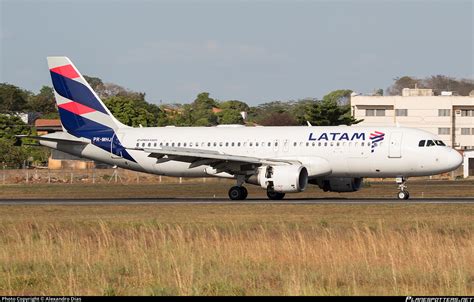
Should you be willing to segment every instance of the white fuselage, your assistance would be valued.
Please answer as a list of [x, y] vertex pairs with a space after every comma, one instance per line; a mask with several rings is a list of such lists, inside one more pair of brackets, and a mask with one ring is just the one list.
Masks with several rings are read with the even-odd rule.
[[[214, 173], [210, 166], [202, 165], [191, 168], [188, 162], [169, 160], [159, 161], [143, 148], [155, 148], [169, 147], [217, 151], [224, 154], [254, 157], [265, 159], [286, 159], [299, 161], [313, 172], [324, 166], [327, 171], [325, 177], [402, 177], [433, 175], [453, 170], [459, 166], [462, 160], [458, 152], [446, 146], [439, 145], [419, 146], [421, 140], [441, 141], [434, 134], [413, 128], [341, 126], [329, 127], [269, 127], [219, 126], [217, 127], [170, 127], [148, 128], [126, 128], [117, 130], [117, 136], [136, 163], [106, 151], [92, 144], [82, 145], [72, 145], [63, 143], [39, 141], [43, 145], [76, 155], [125, 168], [154, 174], [184, 177], [197, 177], [210, 176], [233, 177], [226, 173]], [[375, 143], [371, 136], [374, 132], [384, 134], [383, 139]], [[70, 136], [66, 133], [56, 133], [49, 136], [61, 137]], [[323, 158], [324, 165], [320, 163]]]

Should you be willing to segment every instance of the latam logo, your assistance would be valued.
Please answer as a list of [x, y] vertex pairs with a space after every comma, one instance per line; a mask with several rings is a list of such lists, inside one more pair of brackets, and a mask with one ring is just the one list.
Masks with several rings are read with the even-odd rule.
[[384, 140], [385, 133], [377, 131], [375, 131], [369, 135], [371, 136], [369, 137], [372, 143], [371, 144], [371, 152], [373, 153], [375, 148], [377, 147], [378, 143]]
[[334, 132], [330, 133], [323, 133], [318, 136], [314, 133], [310, 133], [308, 140], [313, 141], [330, 140], [337, 141], [335, 140], [342, 141], [364, 140], [365, 140], [365, 133], [361, 132], [362, 133], [357, 133], [357, 132], [352, 134], [344, 133], [337, 133]]
[[[308, 140], [311, 141], [331, 141], [329, 140], [336, 141], [366, 141], [366, 134], [363, 132], [348, 133], [344, 132], [338, 132], [324, 133], [326, 132], [319, 134], [314, 133], [310, 133]], [[373, 153], [380, 142], [384, 140], [385, 133], [379, 131], [375, 131], [369, 134], [369, 138], [371, 142], [371, 153]]]

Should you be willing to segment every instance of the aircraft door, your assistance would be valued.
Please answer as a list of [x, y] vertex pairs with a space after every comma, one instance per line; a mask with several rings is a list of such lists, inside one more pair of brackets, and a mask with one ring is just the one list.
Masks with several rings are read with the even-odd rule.
[[395, 132], [392, 132], [390, 136], [389, 153], [389, 158], [400, 158], [401, 156], [401, 146], [403, 133], [399, 131]]
[[289, 150], [289, 143], [288, 139], [285, 139], [283, 142], [283, 148], [284, 152], [288, 152]]

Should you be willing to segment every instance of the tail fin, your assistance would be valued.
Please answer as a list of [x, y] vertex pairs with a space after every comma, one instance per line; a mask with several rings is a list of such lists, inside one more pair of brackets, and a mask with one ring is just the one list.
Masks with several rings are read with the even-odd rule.
[[47, 59], [52, 81], [54, 87], [55, 97], [63, 127], [68, 133], [78, 137], [83, 137], [91, 139], [99, 134], [106, 135], [110, 133], [111, 138], [117, 129], [128, 127], [116, 120], [74, 65], [67, 57], [48, 57]]

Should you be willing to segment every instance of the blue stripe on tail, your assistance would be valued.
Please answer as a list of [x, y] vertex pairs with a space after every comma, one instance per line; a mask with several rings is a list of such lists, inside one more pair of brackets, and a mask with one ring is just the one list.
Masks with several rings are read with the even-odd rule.
[[63, 76], [59, 74], [54, 72], [50, 72], [54, 88], [59, 95], [66, 98], [101, 112], [107, 114], [106, 110], [99, 100], [95, 97], [91, 90], [88, 87], [81, 83]]

